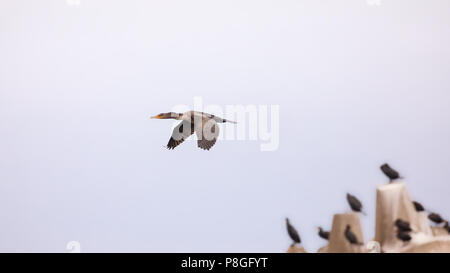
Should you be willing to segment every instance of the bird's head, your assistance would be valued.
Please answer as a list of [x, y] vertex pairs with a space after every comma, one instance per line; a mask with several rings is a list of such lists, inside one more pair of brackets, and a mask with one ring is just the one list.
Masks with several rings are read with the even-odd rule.
[[349, 230], [350, 229], [350, 225], [347, 224], [346, 226], [346, 230]]
[[161, 113], [155, 116], [150, 117], [153, 119], [180, 119], [182, 115], [183, 114], [173, 112], [170, 112], [166, 113]]

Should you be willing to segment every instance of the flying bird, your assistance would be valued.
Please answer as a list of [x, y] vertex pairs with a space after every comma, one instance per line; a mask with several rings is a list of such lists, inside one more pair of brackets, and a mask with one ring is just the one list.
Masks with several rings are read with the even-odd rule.
[[183, 113], [176, 113], [172, 112], [166, 113], [162, 113], [150, 118], [161, 119], [170, 119], [181, 120], [181, 122], [175, 127], [167, 145], [167, 149], [173, 149], [182, 143], [183, 141], [189, 137], [195, 132], [198, 139], [197, 143], [199, 148], [206, 150], [210, 150], [215, 143], [219, 134], [219, 128], [217, 123], [226, 123], [224, 122], [236, 123], [236, 122], [228, 120], [206, 113], [195, 111], [190, 111]]
[[381, 164], [380, 168], [385, 175], [390, 179], [390, 183], [391, 182], [394, 180], [401, 178], [398, 172], [392, 168], [386, 163], [382, 165]]
[[408, 242], [413, 238], [407, 233], [409, 232], [398, 232], [397, 234], [397, 238], [403, 241], [404, 242]]
[[296, 244], [300, 244], [301, 242], [300, 236], [299, 235], [297, 231], [290, 223], [289, 219], [287, 217], [286, 220], [286, 225], [288, 233], [290, 237], [293, 241], [292, 246]]
[[356, 212], [360, 212], [364, 215], [366, 215], [365, 212], [362, 211], [362, 205], [360, 201], [354, 196], [348, 193], [347, 192], [346, 198], [347, 196], [347, 200], [352, 210]]
[[416, 211], [419, 212], [425, 211], [425, 210], [422, 204], [416, 201], [412, 201]]
[[435, 213], [430, 213], [428, 216], [429, 220], [431, 220], [433, 222], [437, 224], [440, 224], [444, 222], [444, 220], [439, 214]]
[[410, 223], [406, 221], [400, 220], [402, 219], [397, 219], [395, 222], [395, 226], [396, 226], [399, 232], [408, 232], [412, 231], [411, 226], [410, 228]]
[[351, 229], [350, 225], [347, 225], [344, 234], [346, 238], [350, 244], [361, 245], [363, 244], [359, 242], [356, 236], [351, 230]]
[[323, 227], [318, 227], [319, 233], [318, 231], [318, 235], [322, 238], [326, 240], [330, 240], [329, 239], [330, 232], [329, 231], [325, 231], [321, 228]]

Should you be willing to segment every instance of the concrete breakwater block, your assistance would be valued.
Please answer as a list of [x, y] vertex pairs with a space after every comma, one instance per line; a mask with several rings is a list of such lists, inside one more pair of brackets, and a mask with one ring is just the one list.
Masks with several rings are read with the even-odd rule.
[[352, 231], [356, 236], [359, 242], [364, 243], [363, 232], [360, 223], [359, 215], [356, 213], [345, 213], [341, 214], [335, 214], [333, 218], [333, 222], [331, 231], [329, 239], [329, 243], [326, 251], [329, 253], [356, 253], [365, 252], [364, 245], [351, 245], [348, 241], [345, 236], [345, 230], [347, 225], [350, 225]]
[[411, 199], [404, 183], [399, 182], [383, 185], [378, 187], [376, 193], [376, 214], [375, 241], [379, 242], [383, 250], [389, 252], [398, 252], [403, 246], [405, 244], [396, 237], [397, 232], [394, 224], [395, 220], [400, 219], [409, 222], [415, 233], [421, 233], [425, 235], [432, 235], [432, 231], [424, 213], [418, 213], [415, 209]]
[[307, 252], [304, 248], [300, 246], [294, 245], [295, 246], [291, 246], [287, 249], [286, 253], [307, 253]]

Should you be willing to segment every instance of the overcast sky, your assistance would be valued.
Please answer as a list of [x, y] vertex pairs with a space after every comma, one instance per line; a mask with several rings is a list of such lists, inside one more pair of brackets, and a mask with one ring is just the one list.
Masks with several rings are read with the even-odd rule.
[[[287, 0], [219, 1], [134, 1], [82, 0], [50, 0], [40, 1], [0, 0], [0, 240], [0, 252], [65, 252], [68, 241], [79, 241], [83, 252], [284, 252], [290, 243], [283, 218], [289, 217], [298, 230], [307, 250], [314, 251], [326, 243], [316, 235], [316, 225], [330, 230], [333, 213], [349, 211], [344, 194], [350, 192], [361, 199], [368, 214], [362, 221], [366, 242], [374, 236], [375, 188], [386, 181], [378, 166], [387, 161], [404, 175], [411, 197], [446, 217], [450, 216], [450, 2], [446, 0], [381, 0], [381, 5], [370, 5], [364, 0], [338, 1]], [[187, 141], [171, 152], [164, 148], [171, 134], [172, 120], [149, 120], [150, 115], [171, 111], [177, 105], [193, 106], [194, 97], [201, 97], [204, 105], [280, 105], [279, 149], [261, 152], [259, 140], [221, 140], [209, 151], [200, 150], [194, 141]]]

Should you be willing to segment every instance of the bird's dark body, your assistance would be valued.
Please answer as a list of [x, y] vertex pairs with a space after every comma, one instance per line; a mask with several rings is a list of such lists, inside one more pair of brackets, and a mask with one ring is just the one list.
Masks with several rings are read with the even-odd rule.
[[318, 235], [322, 238], [328, 240], [329, 240], [329, 238], [330, 232], [326, 231], [325, 231], [321, 228], [319, 228], [319, 230]]
[[445, 228], [446, 230], [450, 235], [450, 227], [448, 221], [446, 221], [444, 226], [444, 230]]
[[292, 240], [296, 243], [300, 244], [301, 242], [300, 236], [299, 235], [297, 231], [290, 223], [288, 219], [286, 219], [286, 225], [288, 233], [288, 234]]
[[413, 238], [407, 233], [409, 232], [398, 232], [397, 234], [397, 238], [403, 241], [403, 242], [407, 242], [411, 240]]
[[439, 214], [435, 213], [430, 213], [428, 216], [429, 220], [430, 220], [437, 224], [440, 224], [444, 222], [444, 220]]
[[352, 210], [356, 212], [362, 212], [362, 204], [356, 197], [352, 195], [347, 193], [347, 200]]
[[350, 226], [348, 224], [346, 228], [344, 234], [346, 238], [350, 244], [361, 245], [363, 244], [359, 242], [356, 236], [351, 230]]
[[380, 168], [385, 175], [392, 181], [396, 179], [400, 178], [400, 176], [398, 172], [392, 168], [386, 163], [382, 165], [381, 164]]
[[419, 212], [425, 211], [425, 210], [421, 203], [417, 202], [418, 201], [413, 201], [413, 205], [414, 205], [416, 211]]
[[410, 228], [410, 223], [406, 221], [400, 220], [402, 219], [397, 219], [395, 222], [395, 226], [396, 226], [399, 232], [408, 232], [412, 231], [411, 226]]

